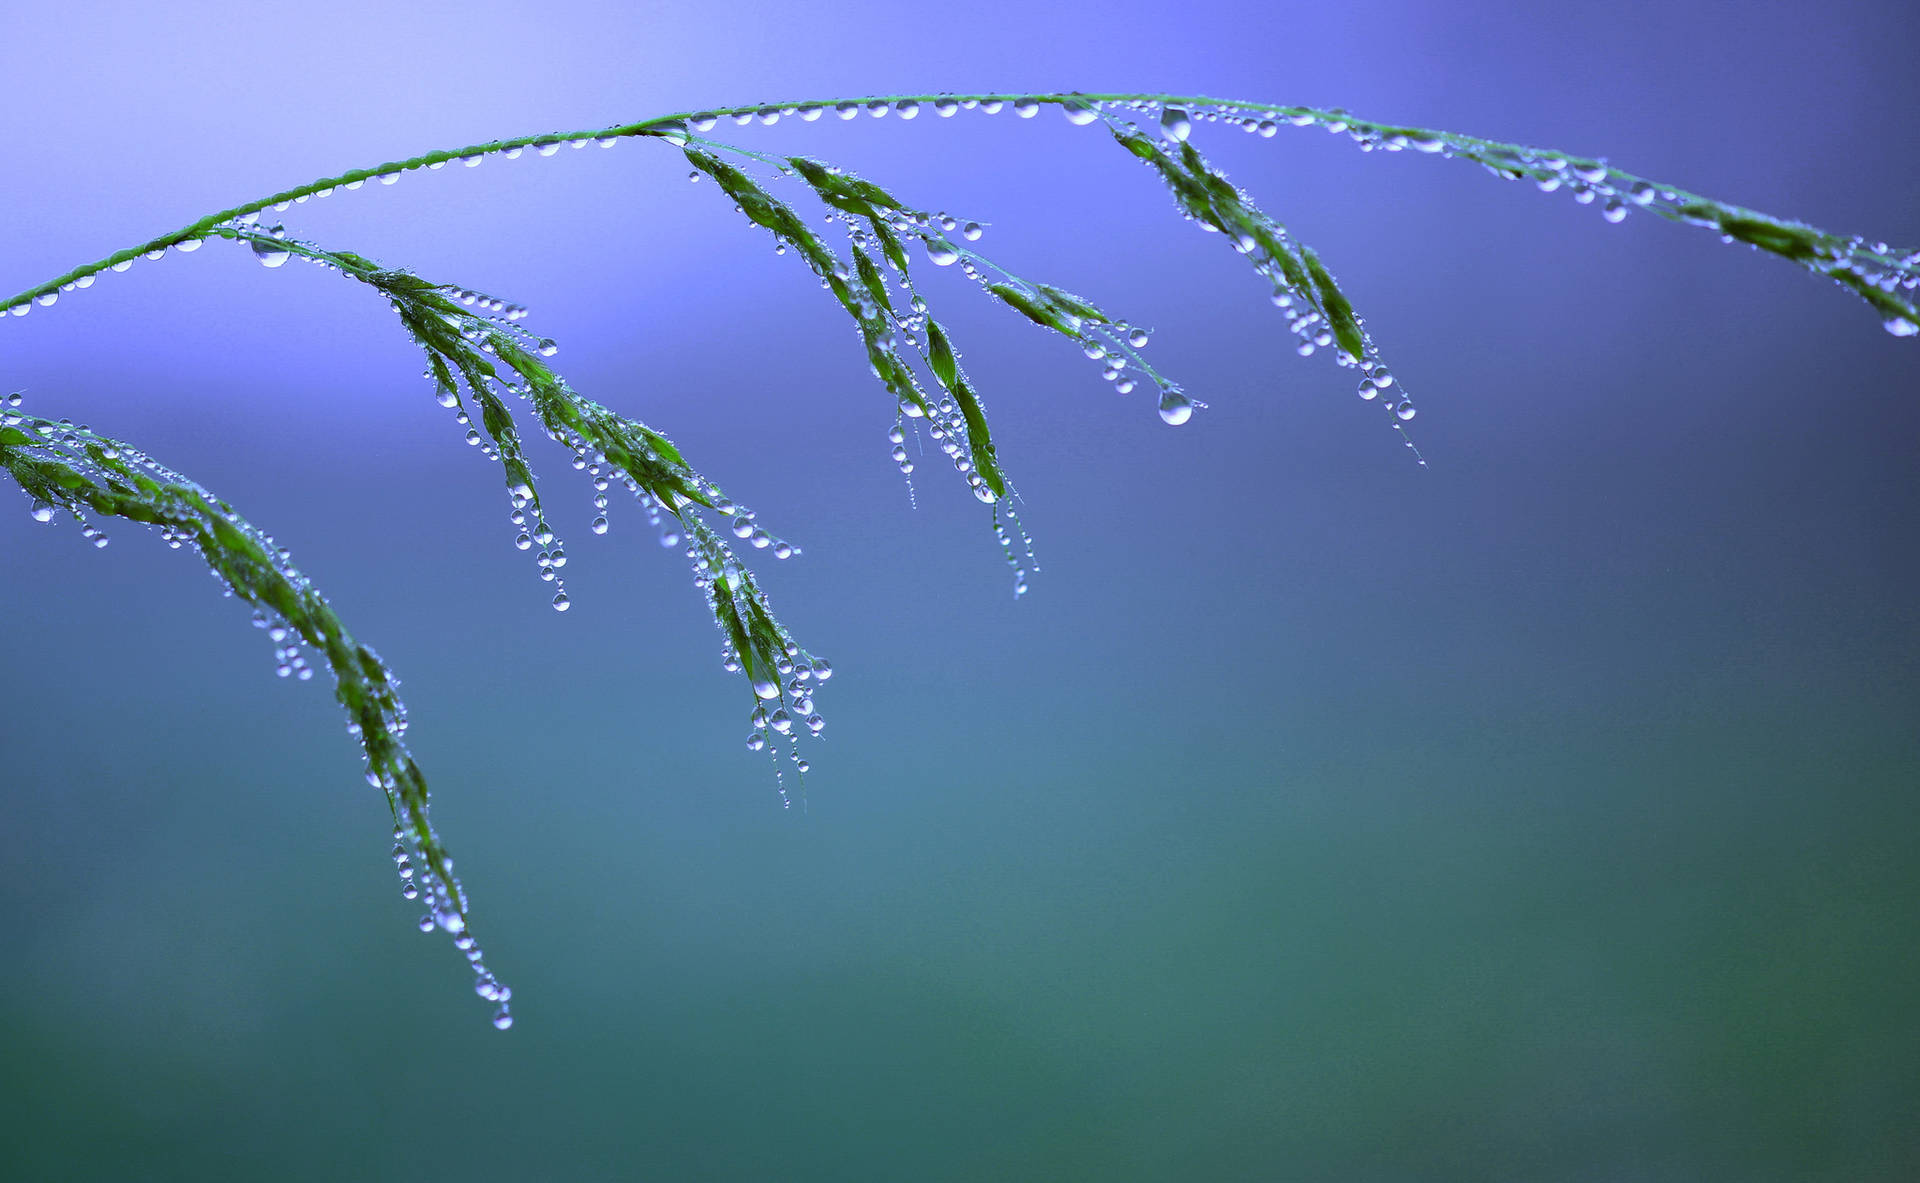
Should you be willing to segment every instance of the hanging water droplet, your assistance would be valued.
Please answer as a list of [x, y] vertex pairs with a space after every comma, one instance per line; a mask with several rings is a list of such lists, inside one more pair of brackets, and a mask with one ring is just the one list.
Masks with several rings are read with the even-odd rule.
[[1189, 138], [1191, 131], [1191, 121], [1186, 111], [1178, 108], [1167, 108], [1161, 115], [1161, 127], [1166, 139], [1177, 142], [1184, 142]]
[[1416, 417], [1417, 411], [1412, 403], [1403, 401], [1395, 406], [1394, 413], [1400, 421], [1409, 421]]
[[1037, 112], [1039, 104], [1035, 101], [1030, 99], [1022, 99], [1016, 101], [1013, 108], [1017, 116], [1021, 118], [1032, 118]]
[[778, 698], [781, 692], [778, 684], [761, 674], [756, 674], [752, 681], [752, 689], [757, 697], [764, 700], [772, 700]]
[[270, 238], [254, 238], [247, 246], [252, 246], [254, 259], [258, 259], [262, 267], [277, 267], [287, 259], [291, 252]]
[[552, 600], [552, 606], [556, 612], [566, 612], [570, 607], [570, 602], [569, 598], [565, 592], [561, 591], [554, 596]]
[[1192, 400], [1176, 389], [1166, 389], [1159, 402], [1158, 413], [1165, 423], [1176, 426], [1184, 424], [1190, 420], [1193, 412]]
[[959, 254], [952, 246], [943, 240], [937, 239], [929, 239], [926, 243], [926, 252], [930, 261], [937, 266], [947, 266], [959, 260]]
[[30, 515], [35, 522], [46, 523], [51, 522], [54, 515], [54, 507], [47, 503], [36, 503], [30, 510]]
[[919, 103], [911, 100], [903, 100], [895, 103], [895, 111], [901, 119], [912, 119], [916, 117], [919, 111]]
[[[689, 139], [689, 131], [684, 121], [678, 120], [668, 120], [653, 125], [650, 129], [653, 134], [677, 146], [685, 146]], [[541, 145], [542, 154], [551, 154], [548, 150], [548, 145]], [[552, 147], [557, 150], [558, 146], [556, 142]]]
[[558, 345], [551, 339], [544, 338], [539, 341], [537, 348], [541, 356], [554, 356], [558, 351]]
[[508, 1030], [513, 1024], [513, 1019], [507, 1008], [503, 1006], [495, 1014], [492, 1019], [492, 1025], [499, 1030]]
[[787, 734], [791, 732], [793, 725], [793, 720], [785, 709], [781, 708], [775, 711], [769, 718], [769, 726], [774, 730], [782, 734]]
[[1061, 104], [1063, 115], [1074, 126], [1085, 126], [1094, 122], [1099, 118], [1099, 114], [1091, 105], [1075, 100], [1071, 100]]
[[1898, 337], [1906, 337], [1920, 334], [1920, 325], [1908, 318], [1896, 315], [1883, 320], [1883, 327], [1889, 333]]
[[609, 525], [608, 520], [604, 515], [595, 517], [590, 525], [591, 532], [598, 535], [607, 533]]

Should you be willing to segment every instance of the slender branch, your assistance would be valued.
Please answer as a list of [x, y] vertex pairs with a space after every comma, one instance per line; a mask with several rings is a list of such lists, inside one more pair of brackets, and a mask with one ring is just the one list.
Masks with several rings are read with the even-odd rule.
[[563, 144], [653, 136], [684, 145], [690, 129], [724, 118], [758, 118], [768, 123], [790, 114], [811, 121], [830, 111], [849, 118], [861, 112], [912, 114], [929, 104], [942, 116], [964, 107], [994, 110], [1010, 104], [1022, 115], [1043, 104], [1074, 111], [1099, 103], [1262, 118], [1257, 130], [1269, 135], [1280, 126], [1315, 126], [1352, 135], [1366, 145], [1467, 158], [1512, 179], [1530, 178], [1545, 189], [1567, 184], [1580, 196], [1606, 190], [1610, 218], [1636, 207], [1672, 221], [1708, 227], [1830, 277], [1855, 291], [1881, 312], [1886, 328], [1900, 336], [1920, 334], [1920, 310], [1896, 292], [1920, 285], [1920, 251], [1899, 251], [1884, 244], [1836, 235], [1614, 168], [1603, 161], [1509, 142], [1361, 119], [1342, 110], [1150, 92], [986, 92], [963, 94], [892, 94], [725, 107], [678, 112], [611, 127], [494, 140], [353, 170], [226, 209], [25, 290], [0, 304], [0, 313], [23, 314], [33, 302], [50, 302], [60, 291], [141, 256], [205, 237], [223, 222], [413, 170], [492, 153], [516, 155], [529, 147], [548, 154]]

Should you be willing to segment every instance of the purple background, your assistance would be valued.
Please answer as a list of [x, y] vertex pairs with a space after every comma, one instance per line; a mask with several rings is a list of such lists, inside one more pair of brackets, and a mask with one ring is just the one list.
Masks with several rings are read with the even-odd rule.
[[[980, 507], [927, 463], [913, 510], [885, 453], [890, 410], [837, 309], [660, 143], [428, 172], [290, 210], [293, 233], [526, 302], [579, 390], [648, 421], [808, 553], [764, 572], [782, 618], [836, 667], [806, 815], [781, 813], [685, 571], [628, 512], [595, 540], [584, 486], [543, 440], [529, 448], [572, 556], [566, 617], [511, 546], [497, 472], [462, 446], [381, 301], [310, 268], [264, 269], [225, 244], [147, 264], [0, 327], [0, 388], [146, 447], [271, 529], [406, 681], [417, 750], [519, 1025], [495, 1034], [445, 941], [418, 937], [385, 863], [385, 821], [324, 689], [278, 684], [264, 642], [186, 559], [124, 526], [104, 553], [13, 511], [0, 524], [0, 1174], [10, 1178], [1333, 1179], [1911, 1179], [1920, 1169], [1916, 823], [1920, 821], [1917, 353], [1849, 295], [1700, 230], [1598, 213], [1450, 161], [1365, 153], [1314, 129], [1263, 140], [1201, 127], [1195, 141], [1331, 263], [1420, 407], [1421, 472], [1326, 358], [1295, 359], [1259, 283], [1105, 138], [1063, 119], [919, 118], [722, 130], [739, 143], [826, 156], [918, 202], [990, 222], [982, 250], [1157, 328], [1152, 355], [1213, 408], [1174, 431], [1068, 347], [937, 273], [926, 283], [985, 395], [1045, 568], [1016, 605]], [[1147, 88], [1345, 106], [1362, 115], [1604, 155], [1635, 172], [1832, 229], [1916, 244], [1916, 9], [1906, 4], [900, 6], [360, 5], [75, 4], [0, 11], [0, 287], [13, 292], [213, 210], [323, 174], [497, 136], [592, 127], [705, 104], [969, 88]]]

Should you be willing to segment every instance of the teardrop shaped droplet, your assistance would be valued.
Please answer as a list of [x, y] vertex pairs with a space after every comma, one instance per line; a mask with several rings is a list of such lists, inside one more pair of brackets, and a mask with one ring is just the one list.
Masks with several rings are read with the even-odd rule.
[[250, 242], [251, 249], [262, 265], [270, 268], [282, 266], [290, 256], [289, 250], [275, 241], [267, 239], [255, 239]]
[[1158, 408], [1159, 415], [1167, 424], [1176, 426], [1184, 424], [1190, 420], [1193, 412], [1193, 402], [1179, 390], [1170, 389], [1163, 392]]
[[1186, 111], [1179, 108], [1167, 108], [1161, 115], [1161, 129], [1166, 138], [1176, 142], [1184, 142], [1189, 138], [1191, 131], [1191, 121]]

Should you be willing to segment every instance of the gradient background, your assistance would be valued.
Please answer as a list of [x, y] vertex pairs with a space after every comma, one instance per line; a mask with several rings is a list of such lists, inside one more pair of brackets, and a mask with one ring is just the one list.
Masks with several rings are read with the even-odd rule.
[[[1213, 408], [1176, 432], [1065, 345], [973, 295], [958, 275], [928, 276], [990, 407], [1045, 568], [1017, 605], [979, 505], [928, 463], [912, 510], [882, 439], [892, 415], [837, 308], [655, 143], [427, 173], [292, 210], [293, 232], [527, 302], [577, 388], [654, 424], [807, 554], [764, 570], [783, 619], [836, 666], [807, 814], [781, 812], [685, 570], [625, 511], [602, 540], [563, 451], [531, 441], [572, 557], [568, 616], [509, 541], [498, 471], [463, 446], [382, 302], [305, 266], [266, 271], [231, 246], [145, 264], [0, 329], [0, 387], [136, 443], [207, 484], [276, 535], [406, 680], [417, 751], [519, 1024], [496, 1034], [447, 941], [418, 936], [385, 857], [387, 822], [324, 686], [279, 684], [265, 642], [190, 560], [123, 525], [104, 553], [10, 509], [0, 527], [0, 1174], [9, 1179], [786, 1179], [1895, 1180], [1920, 1174], [1920, 671], [1919, 345], [1887, 336], [1861, 302], [1775, 261], [1643, 215], [1623, 225], [1456, 162], [1363, 154], [1322, 132], [1196, 133], [1199, 144], [1330, 261], [1420, 405], [1421, 472], [1330, 361], [1295, 359], [1258, 282], [1110, 143], [1057, 117], [927, 116], [734, 131], [737, 141], [826, 155], [921, 203], [992, 222], [983, 250], [1159, 329], [1151, 353]], [[346, 168], [506, 134], [590, 127], [703, 104], [941, 88], [1160, 88], [1308, 103], [1589, 153], [1714, 196], [1899, 243], [1920, 242], [1915, 6], [1486, 4], [911, 6], [406, 5], [0, 5], [1, 285], [10, 292], [237, 200]]]

